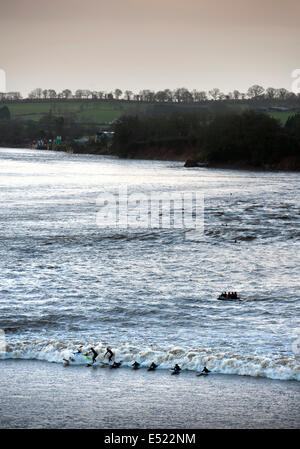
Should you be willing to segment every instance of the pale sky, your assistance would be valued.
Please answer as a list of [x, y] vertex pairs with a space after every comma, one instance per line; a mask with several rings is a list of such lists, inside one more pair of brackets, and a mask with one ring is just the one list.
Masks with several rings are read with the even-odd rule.
[[20, 91], [24, 94], [37, 87], [60, 90], [67, 88], [110, 91], [116, 88], [137, 92], [142, 89], [158, 90], [168, 88], [186, 87], [190, 89], [205, 90], [218, 87], [225, 92], [237, 89], [243, 92], [252, 84], [260, 84], [266, 87], [284, 87], [290, 90], [292, 81], [291, 72], [300, 67], [300, 0], [106, 0], [0, 0], [0, 68], [6, 71], [7, 91]]

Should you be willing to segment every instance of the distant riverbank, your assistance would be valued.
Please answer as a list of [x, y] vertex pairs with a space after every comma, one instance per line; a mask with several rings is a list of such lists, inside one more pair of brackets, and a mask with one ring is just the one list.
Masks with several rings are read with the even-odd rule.
[[136, 159], [184, 161], [190, 160], [189, 167], [201, 165], [217, 168], [268, 170], [300, 170], [300, 114], [291, 115], [284, 124], [267, 114], [252, 110], [239, 113], [228, 111], [214, 114], [199, 110], [195, 111], [148, 115], [132, 115], [124, 116], [110, 126], [109, 131], [97, 131], [95, 126], [72, 122], [63, 117], [57, 117], [50, 114], [36, 123], [21, 123], [11, 120], [0, 120], [0, 146], [5, 147], [22, 147], [53, 150], [77, 154], [111, 155], [124, 159]]
[[[282, 159], [278, 164], [265, 164], [261, 166], [253, 165], [247, 162], [241, 161], [237, 161], [218, 163], [208, 162], [191, 158], [193, 154], [188, 147], [181, 155], [171, 150], [161, 152], [160, 156], [157, 153], [157, 147], [150, 148], [143, 152], [127, 157], [121, 157], [116, 155], [111, 151], [107, 149], [100, 149], [96, 146], [80, 145], [76, 144], [76, 145], [69, 144], [67, 145], [59, 145], [56, 149], [48, 150], [49, 151], [65, 152], [71, 154], [86, 154], [103, 156], [103, 155], [116, 157], [119, 159], [154, 160], [160, 161], [173, 161], [182, 162], [185, 168], [202, 168], [223, 169], [227, 169], [265, 171], [300, 171], [300, 163], [297, 158], [293, 157]], [[25, 148], [32, 149], [32, 146], [22, 145], [17, 145], [10, 148]], [[40, 149], [34, 149], [41, 152], [46, 150]], [[6, 147], [0, 147], [1, 148], [8, 148]]]

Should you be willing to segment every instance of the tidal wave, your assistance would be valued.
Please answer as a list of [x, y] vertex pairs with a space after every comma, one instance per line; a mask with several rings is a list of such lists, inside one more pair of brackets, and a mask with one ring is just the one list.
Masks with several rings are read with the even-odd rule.
[[[167, 370], [173, 367], [176, 362], [185, 370], [200, 372], [205, 365], [213, 374], [229, 374], [285, 380], [295, 380], [300, 381], [300, 364], [296, 357], [277, 356], [271, 355], [260, 356], [256, 354], [250, 355], [240, 354], [233, 351], [223, 351], [218, 348], [197, 348], [189, 349], [179, 346], [162, 347], [154, 345], [143, 347], [123, 343], [116, 347], [112, 347], [115, 361], [121, 361], [123, 367], [130, 367], [135, 360], [140, 363], [141, 368], [148, 368], [153, 361], [157, 364], [159, 369]], [[0, 353], [0, 359], [29, 359], [64, 364], [67, 359], [70, 365], [84, 365], [91, 363], [90, 347], [92, 347], [99, 353], [94, 366], [102, 366], [102, 362], [108, 362], [107, 358], [104, 358], [108, 342], [101, 342], [94, 344], [87, 342], [67, 342], [51, 340], [47, 342], [43, 341], [29, 341], [8, 343], [5, 352]], [[83, 346], [79, 355], [77, 351], [81, 344]]]

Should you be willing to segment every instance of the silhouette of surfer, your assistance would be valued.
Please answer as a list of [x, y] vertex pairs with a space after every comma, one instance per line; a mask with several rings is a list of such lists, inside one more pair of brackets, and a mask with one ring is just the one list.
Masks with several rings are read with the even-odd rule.
[[82, 354], [82, 351], [83, 345], [82, 345], [78, 347], [77, 351], [73, 353], [75, 355]]
[[116, 368], [120, 367], [121, 363], [122, 362], [115, 362], [109, 367], [112, 368]]
[[70, 357], [68, 359], [64, 358], [63, 359], [65, 366], [69, 366], [71, 361], [74, 361], [74, 358]]
[[152, 362], [149, 368], [148, 367], [148, 371], [150, 371], [154, 370], [159, 366], [153, 362]]
[[108, 347], [107, 346], [107, 350], [104, 356], [104, 359], [108, 353], [109, 355], [108, 359], [110, 363], [112, 359], [114, 355], [114, 354], [110, 348]]
[[94, 363], [99, 354], [96, 351], [92, 346], [91, 349], [92, 354], [93, 352], [92, 363]]
[[173, 373], [171, 374], [179, 374], [181, 370], [180, 366], [177, 364], [176, 363], [173, 369]]

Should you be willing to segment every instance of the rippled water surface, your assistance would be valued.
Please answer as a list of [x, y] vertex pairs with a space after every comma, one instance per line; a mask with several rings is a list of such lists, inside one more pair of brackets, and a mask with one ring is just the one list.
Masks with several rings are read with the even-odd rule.
[[[137, 360], [146, 366], [154, 360], [163, 368], [168, 368], [177, 362], [187, 369], [198, 370], [205, 365], [217, 372], [300, 380], [299, 358], [300, 338], [299, 310], [300, 236], [300, 191], [299, 174], [283, 172], [268, 173], [214, 169], [184, 169], [180, 162], [118, 160], [114, 158], [17, 149], [0, 149], [0, 280], [0, 328], [5, 329], [7, 352], [0, 357], [37, 358], [60, 362], [81, 344], [87, 349], [92, 343], [99, 351], [101, 361], [108, 343], [125, 365]], [[186, 229], [117, 228], [111, 225], [103, 227], [97, 225], [96, 217], [100, 207], [97, 198], [105, 193], [116, 193], [120, 186], [127, 186], [130, 193], [158, 194], [162, 192], [197, 192], [204, 195], [205, 213], [204, 236], [187, 238]], [[238, 291], [245, 301], [237, 303], [217, 301], [218, 294], [223, 290]], [[74, 363], [85, 363], [86, 359], [78, 357]]]

